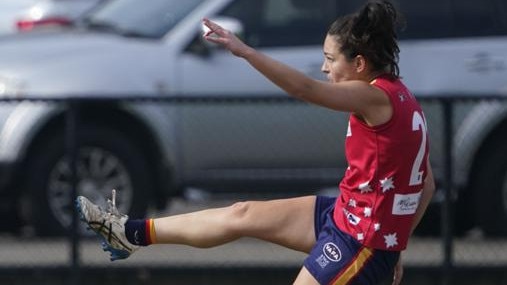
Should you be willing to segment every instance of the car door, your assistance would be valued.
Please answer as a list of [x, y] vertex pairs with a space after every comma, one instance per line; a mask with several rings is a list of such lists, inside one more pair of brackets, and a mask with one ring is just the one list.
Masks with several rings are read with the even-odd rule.
[[[458, 96], [495, 94], [506, 89], [505, 78], [507, 78], [507, 59], [505, 49], [505, 41], [504, 18], [500, 17], [499, 8], [505, 8], [505, 4], [499, 5], [501, 1], [489, 0], [479, 5], [473, 0], [429, 0], [424, 2], [414, 1], [398, 1], [400, 8], [406, 19], [405, 29], [400, 32], [400, 71], [404, 81], [414, 94], [420, 98], [444, 96]], [[438, 101], [422, 100], [422, 104], [428, 121], [431, 145], [432, 160], [436, 176], [443, 176], [442, 172], [444, 153], [443, 115], [441, 107]], [[458, 129], [475, 104], [455, 104], [454, 120], [455, 124], [454, 129]]]
[[[195, 181], [220, 181], [220, 185], [236, 181], [264, 182], [268, 181], [285, 183], [312, 182], [335, 184], [339, 176], [338, 169], [346, 167], [343, 152], [343, 141], [346, 131], [347, 115], [294, 100], [259, 74], [244, 61], [219, 48], [210, 48], [207, 53], [193, 52], [191, 48], [181, 56], [181, 79], [179, 83], [182, 91], [187, 96], [206, 97], [204, 102], [181, 106], [181, 136], [185, 179]], [[322, 45], [327, 28], [338, 12], [334, 3], [327, 0], [312, 1], [274, 0], [253, 1], [249, 0], [237, 0], [215, 16], [238, 20], [243, 27], [242, 37], [247, 43], [270, 56], [295, 68], [314, 78], [325, 79], [320, 71], [323, 58]], [[196, 38], [194, 44], [200, 40]]]
[[406, 27], [400, 34], [402, 40], [401, 44], [400, 65], [406, 83], [417, 93], [423, 95], [453, 93], [457, 93], [461, 95], [483, 93], [494, 93], [506, 88], [503, 79], [507, 74], [506, 61], [503, 41], [500, 37], [505, 37], [504, 27], [504, 21], [497, 12], [499, 0], [488, 0], [479, 5], [473, 0], [458, 1], [454, 0], [429, 0], [424, 2], [410, 1], [400, 1], [400, 8], [407, 20]]

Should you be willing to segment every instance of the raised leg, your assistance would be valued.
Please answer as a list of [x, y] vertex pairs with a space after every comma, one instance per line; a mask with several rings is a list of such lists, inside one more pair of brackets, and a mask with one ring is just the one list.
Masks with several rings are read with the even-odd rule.
[[221, 245], [242, 237], [252, 237], [278, 244], [298, 251], [309, 252], [315, 243], [314, 228], [314, 219], [315, 196], [302, 197], [264, 201], [258, 201], [238, 202], [228, 207], [212, 209], [154, 219], [157, 243], [180, 244], [203, 248]]

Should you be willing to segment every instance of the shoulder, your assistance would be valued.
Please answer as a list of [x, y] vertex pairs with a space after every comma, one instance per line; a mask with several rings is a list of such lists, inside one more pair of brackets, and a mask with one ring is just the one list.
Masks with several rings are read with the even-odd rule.
[[370, 104], [376, 102], [374, 101], [381, 102], [385, 100], [383, 99], [387, 99], [386, 95], [386, 91], [382, 88], [382, 85], [377, 84], [373, 84], [372, 82], [368, 82], [359, 80], [350, 80], [352, 81], [347, 81], [339, 83], [338, 84], [347, 89], [355, 96], [360, 99], [366, 103]]
[[357, 83], [362, 90], [361, 95], [361, 103], [355, 115], [361, 118], [368, 126], [377, 126], [388, 122], [392, 116], [393, 112], [392, 100], [390, 95], [391, 93], [388, 87], [386, 88], [381, 80], [375, 80], [377, 81]]
[[403, 82], [402, 83], [401, 79], [393, 76], [388, 75], [384, 75], [379, 77], [375, 79], [370, 83], [371, 85], [381, 89], [385, 92], [387, 93], [391, 93], [396, 92], [401, 89], [407, 89]]

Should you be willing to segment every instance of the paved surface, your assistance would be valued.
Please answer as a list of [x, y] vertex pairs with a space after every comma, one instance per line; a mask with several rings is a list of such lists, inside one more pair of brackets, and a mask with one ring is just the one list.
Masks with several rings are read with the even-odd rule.
[[[288, 267], [299, 266], [304, 258], [305, 254], [283, 248], [279, 246], [251, 239], [244, 239], [219, 247], [208, 249], [196, 249], [185, 246], [173, 245], [156, 245], [141, 249], [126, 261], [109, 262], [107, 254], [102, 251], [98, 241], [94, 238], [89, 238], [81, 242], [80, 246], [81, 264], [89, 266], [106, 266], [110, 267], [135, 266], [157, 266], [186, 267], [190, 266], [211, 267], [260, 267], [277, 266]], [[44, 240], [38, 239], [22, 239], [11, 237], [2, 237], [0, 241], [0, 267], [39, 266], [67, 266], [71, 260], [70, 252], [71, 246], [67, 240], [59, 239]], [[507, 240], [456, 240], [454, 250], [454, 256], [457, 265], [470, 266], [507, 266]], [[437, 239], [429, 239], [413, 238], [408, 250], [403, 254], [404, 264], [411, 266], [436, 266], [442, 263], [443, 259], [441, 242]]]

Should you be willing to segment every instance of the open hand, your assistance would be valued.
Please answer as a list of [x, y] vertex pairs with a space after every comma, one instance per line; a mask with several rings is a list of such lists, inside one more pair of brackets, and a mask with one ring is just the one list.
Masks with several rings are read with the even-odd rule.
[[223, 28], [216, 23], [206, 18], [203, 20], [203, 24], [210, 29], [204, 34], [204, 38], [209, 41], [220, 45], [227, 49], [236, 56], [243, 57], [252, 49], [244, 43], [231, 32]]

